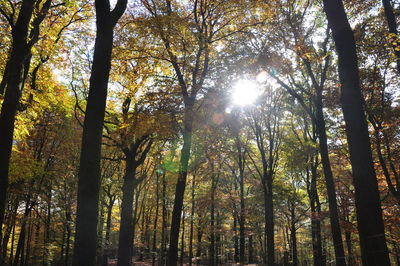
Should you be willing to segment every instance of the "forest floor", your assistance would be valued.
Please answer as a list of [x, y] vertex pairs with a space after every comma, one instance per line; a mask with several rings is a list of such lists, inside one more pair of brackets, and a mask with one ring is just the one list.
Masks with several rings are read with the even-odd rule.
[[[152, 265], [152, 261], [151, 259], [140, 261], [138, 261], [138, 257], [134, 257], [133, 261], [133, 265], [138, 266], [150, 266]], [[117, 265], [117, 259], [109, 259], [108, 262], [108, 266]], [[228, 263], [223, 265], [229, 266], [240, 265], [238, 264], [232, 263]], [[258, 264], [245, 264], [248, 266], [255, 266]], [[184, 263], [183, 266], [185, 266], [189, 265], [188, 263]], [[201, 265], [199, 264], [193, 264], [199, 266]]]

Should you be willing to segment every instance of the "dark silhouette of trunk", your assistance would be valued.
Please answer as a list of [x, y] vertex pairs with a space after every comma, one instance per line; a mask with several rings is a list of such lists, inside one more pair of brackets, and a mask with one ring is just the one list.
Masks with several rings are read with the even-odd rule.
[[152, 265], [154, 266], [155, 264], [156, 259], [157, 255], [157, 229], [159, 208], [160, 194], [159, 196], [160, 179], [160, 175], [156, 170], [156, 205], [154, 222], [153, 227], [153, 231], [152, 250], [152, 254], [153, 252], [152, 259]]
[[175, 193], [174, 205], [172, 214], [172, 218], [170, 232], [170, 243], [168, 252], [167, 265], [172, 266], [177, 266], [178, 251], [179, 231], [180, 231], [181, 217], [182, 210], [188, 169], [188, 164], [189, 160], [192, 141], [193, 112], [194, 99], [189, 97], [185, 97], [185, 111], [184, 118], [183, 141], [183, 146], [181, 151], [181, 155], [179, 169], [178, 179], [176, 184]]
[[135, 173], [136, 170], [133, 162], [128, 162], [131, 160], [127, 160], [125, 174], [123, 182], [122, 190], [123, 196], [122, 195], [121, 214], [121, 218], [119, 234], [118, 257], [118, 265], [131, 265], [132, 261], [133, 239], [133, 199], [133, 194], [136, 186]]
[[335, 255], [336, 261], [336, 265], [346, 265], [344, 250], [340, 226], [339, 217], [339, 213], [337, 203], [335, 185], [329, 157], [329, 154], [325, 124], [325, 120], [323, 114], [322, 93], [322, 89], [317, 89], [316, 112], [316, 128], [318, 133], [319, 143], [319, 147], [324, 174], [328, 197], [329, 210], [331, 230], [334, 246]]
[[[24, 77], [29, 70], [26, 66], [27, 59], [30, 59], [31, 47], [38, 40], [35, 38], [29, 40], [29, 31], [32, 17], [37, 1], [27, 0], [23, 0], [21, 6], [16, 23], [11, 22], [12, 30], [11, 34], [12, 36], [11, 50], [8, 59], [1, 84], [2, 85], [1, 94], [5, 93], [3, 102], [1, 107], [0, 120], [0, 210], [0, 226], [2, 228], [7, 199], [7, 193], [9, 181], [9, 166], [13, 141], [15, 119], [24, 84]], [[44, 4], [42, 9], [43, 15], [36, 15], [43, 19], [47, 12], [51, 2], [52, 1], [48, 0]], [[0, 239], [2, 239], [2, 230], [0, 230]], [[40, 29], [35, 27], [32, 31]], [[40, 21], [38, 21], [40, 26]]]
[[293, 263], [292, 264], [293, 266], [297, 266], [298, 264], [298, 259], [297, 244], [296, 225], [295, 209], [294, 205], [292, 204], [293, 206], [291, 206], [291, 219], [290, 238], [292, 250], [292, 259]]
[[192, 182], [191, 201], [191, 206], [190, 225], [189, 246], [189, 266], [192, 266], [193, 252], [193, 244], [194, 226], [194, 222], [195, 204], [195, 174], [193, 174], [192, 178]]
[[[123, 180], [122, 192], [121, 213], [118, 250], [118, 265], [124, 266], [127, 265], [131, 265], [132, 261], [133, 251], [134, 229], [134, 223], [133, 198], [136, 187], [143, 179], [145, 176], [138, 178], [136, 176], [136, 171], [139, 166], [142, 165], [152, 144], [152, 140], [146, 135], [137, 139], [129, 145], [129, 147], [123, 149], [125, 156], [125, 172]], [[143, 212], [143, 222], [145, 218], [145, 216]], [[143, 226], [141, 230], [144, 230]], [[138, 200], [137, 196], [136, 203]]]
[[161, 242], [161, 252], [159, 266], [164, 266], [166, 250], [166, 245], [167, 239], [166, 241], [167, 215], [167, 209], [166, 204], [167, 206], [166, 183], [165, 173], [163, 173], [162, 184], [162, 223]]
[[311, 165], [311, 172], [307, 167], [307, 176], [311, 177], [307, 190], [310, 202], [311, 218], [311, 233], [312, 237], [313, 257], [313, 261], [315, 266], [322, 266], [326, 264], [323, 259], [322, 248], [321, 223], [320, 219], [321, 215], [321, 210], [320, 206], [318, 193], [317, 188], [317, 176], [318, 158], [316, 153], [313, 157]]
[[103, 254], [102, 262], [103, 266], [107, 266], [108, 264], [108, 260], [110, 241], [110, 237], [112, 221], [112, 210], [116, 199], [116, 195], [112, 193], [111, 188], [112, 190], [112, 185], [108, 185], [106, 190], [105, 191], [106, 194], [108, 198], [108, 203], [105, 204], [107, 209], [106, 216], [105, 240], [105, 251]]
[[275, 265], [275, 257], [274, 252], [275, 254], [274, 235], [274, 212], [273, 207], [272, 186], [272, 182], [271, 178], [270, 178], [265, 177], [266, 181], [264, 185], [264, 200], [265, 222], [265, 234], [267, 254], [267, 264], [270, 265]]
[[127, 0], [119, 0], [111, 12], [109, 0], [95, 0], [96, 16], [96, 37], [87, 104], [84, 122], [78, 179], [78, 190], [77, 211], [75, 241], [73, 259], [73, 265], [83, 265], [90, 266], [96, 264], [98, 212], [100, 184], [101, 176], [100, 166], [102, 135], [107, 95], [107, 91], [111, 61], [111, 57], [113, 41], [113, 31], [114, 27], [126, 9]]
[[210, 236], [209, 257], [209, 265], [214, 266], [216, 265], [216, 258], [215, 249], [216, 251], [215, 242], [215, 200], [216, 184], [215, 175], [216, 174], [212, 173], [212, 180], [211, 193], [211, 197], [210, 202], [211, 200], [210, 213]]
[[199, 224], [199, 227], [197, 229], [197, 244], [196, 257], [201, 258], [202, 254], [202, 245], [201, 243], [203, 234], [203, 230], [201, 226]]
[[[16, 266], [20, 265], [18, 264], [24, 265], [24, 260], [25, 256], [24, 256], [26, 240], [27, 230], [27, 222], [28, 222], [31, 211], [35, 204], [35, 200], [32, 200], [32, 191], [30, 188], [29, 191], [26, 197], [26, 201], [24, 213], [21, 224], [21, 228], [16, 250], [15, 257], [12, 265]], [[33, 179], [30, 183], [30, 187], [34, 186], [34, 182]]]
[[324, 10], [327, 16], [329, 27], [331, 28], [339, 59], [339, 76], [341, 84], [341, 102], [346, 128], [347, 139], [349, 146], [350, 157], [353, 173], [353, 182], [355, 190], [355, 200], [362, 259], [363, 265], [390, 265], [385, 236], [380, 199], [375, 170], [374, 171], [368, 128], [363, 106], [363, 97], [361, 93], [356, 48], [353, 32], [350, 26], [341, 0], [324, 0]]
[[345, 234], [346, 243], [348, 256], [348, 265], [354, 265], [353, 257], [352, 246], [351, 233], [350, 231], [346, 231]]
[[400, 44], [398, 37], [397, 24], [391, 0], [382, 0], [383, 8], [384, 6], [384, 11], [389, 30], [389, 32], [394, 36], [391, 36], [390, 41], [391, 43], [395, 43], [395, 45], [392, 45], [394, 52], [396, 56], [397, 70], [400, 74], [400, 51], [398, 51], [398, 47]]
[[253, 235], [249, 235], [249, 245], [248, 252], [249, 252], [248, 256], [248, 260], [249, 264], [253, 264], [254, 262], [254, 256], [253, 251], [254, 253], [253, 246]]
[[233, 226], [234, 238], [233, 236], [234, 242], [234, 260], [236, 263], [239, 262], [239, 243], [237, 233], [237, 217], [236, 204], [233, 204], [234, 208], [234, 217]]
[[239, 228], [239, 233], [240, 239], [239, 243], [240, 249], [239, 258], [240, 263], [244, 263], [245, 261], [245, 215], [244, 184], [244, 158], [242, 158], [242, 156], [241, 145], [238, 146], [240, 147], [239, 154], [239, 177], [240, 199], [240, 207]]

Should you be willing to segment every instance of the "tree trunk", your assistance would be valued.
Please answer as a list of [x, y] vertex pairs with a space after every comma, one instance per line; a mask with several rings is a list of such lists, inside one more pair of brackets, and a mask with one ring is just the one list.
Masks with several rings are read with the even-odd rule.
[[[34, 8], [35, 1], [29, 0], [23, 0], [21, 6], [18, 17], [18, 18], [12, 31], [12, 37], [11, 52], [7, 64], [9, 68], [5, 70], [4, 76], [5, 94], [1, 108], [0, 119], [0, 206], [0, 226], [2, 228], [7, 199], [7, 193], [9, 181], [9, 166], [13, 141], [15, 116], [17, 112], [19, 101], [23, 87], [23, 77], [25, 72], [28, 71], [25, 67], [25, 60], [28, 55], [29, 57], [30, 49], [27, 43], [28, 31]], [[0, 230], [0, 239], [2, 239], [2, 230]]]
[[166, 183], [165, 173], [163, 173], [162, 184], [162, 223], [161, 242], [161, 250], [159, 266], [164, 266], [165, 257], [166, 249], [166, 242], [167, 215], [167, 206]]
[[274, 230], [274, 211], [273, 206], [272, 183], [272, 178], [266, 177], [265, 176], [264, 193], [264, 200], [265, 222], [265, 232], [266, 240], [267, 260], [267, 264], [270, 265], [275, 265], [275, 259]]
[[361, 93], [356, 48], [353, 32], [350, 26], [341, 0], [324, 0], [324, 9], [327, 16], [329, 25], [332, 31], [339, 59], [339, 76], [341, 84], [341, 101], [346, 127], [347, 140], [349, 145], [350, 157], [353, 173], [353, 180], [355, 191], [355, 197], [358, 227], [360, 240], [361, 252], [363, 265], [390, 265], [385, 236], [380, 199], [376, 176], [373, 164], [368, 128], [363, 106], [363, 97]]
[[239, 246], [237, 232], [237, 218], [236, 211], [237, 213], [235, 206], [236, 208], [236, 204], [233, 204], [234, 208], [234, 212], [233, 216], [234, 220], [233, 222], [233, 226], [234, 238], [233, 236], [234, 242], [234, 259], [235, 263], [239, 262]]
[[253, 264], [254, 262], [253, 247], [253, 235], [249, 235], [249, 245], [248, 252], [249, 252], [248, 256], [249, 264]]
[[210, 215], [210, 237], [209, 256], [209, 265], [213, 266], [217, 265], [215, 263], [215, 188], [216, 190], [215, 183], [215, 177], [213, 173], [212, 175], [212, 182], [211, 193], [211, 197], [210, 202], [211, 200]]
[[111, 61], [111, 57], [113, 41], [113, 28], [126, 9], [127, 0], [118, 0], [113, 11], [110, 11], [110, 5], [109, 0], [95, 0], [96, 14], [96, 37], [87, 104], [84, 122], [78, 179], [78, 189], [77, 212], [73, 265], [83, 265], [90, 266], [96, 264], [97, 232], [99, 195], [101, 176], [100, 164], [101, 156], [101, 147], [103, 126], [107, 95], [107, 91]]
[[188, 170], [188, 164], [190, 155], [192, 140], [193, 113], [193, 109], [194, 99], [190, 98], [185, 100], [184, 128], [183, 137], [183, 146], [181, 152], [180, 164], [179, 169], [179, 174], [175, 190], [175, 194], [174, 205], [172, 215], [172, 219], [170, 233], [170, 242], [167, 261], [167, 266], [176, 266], [177, 264], [179, 234], [181, 221], [181, 216], [183, 204], [186, 181]]
[[[136, 184], [135, 175], [136, 167], [133, 160], [129, 159], [125, 159], [126, 166], [122, 189], [121, 215], [119, 235], [118, 254], [118, 265], [120, 266], [131, 265], [132, 261], [133, 241], [133, 228], [134, 224], [133, 215], [133, 197]], [[144, 214], [143, 217], [144, 220]]]
[[156, 205], [154, 222], [153, 227], [152, 253], [152, 265], [154, 266], [157, 256], [157, 226], [158, 222], [159, 204], [159, 198], [160, 200], [159, 191], [159, 181], [160, 183], [159, 173], [156, 173]]
[[192, 266], [193, 252], [193, 244], [194, 226], [194, 221], [195, 203], [195, 175], [193, 174], [192, 178], [192, 182], [191, 201], [191, 207], [190, 226], [189, 245], [189, 266]]
[[335, 185], [330, 163], [326, 131], [325, 124], [325, 120], [323, 114], [322, 94], [322, 90], [320, 88], [317, 92], [316, 115], [316, 127], [318, 132], [319, 146], [323, 168], [326, 186], [327, 190], [330, 220], [331, 230], [334, 247], [336, 261], [336, 265], [346, 265], [342, 238], [339, 219], [339, 215], [336, 196], [336, 192]]
[[292, 245], [292, 254], [293, 266], [297, 266], [298, 265], [298, 261], [297, 242], [296, 228], [295, 217], [295, 209], [293, 205], [291, 208], [291, 232], [290, 237]]
[[244, 169], [240, 169], [240, 178], [239, 182], [240, 188], [240, 207], [239, 228], [239, 234], [240, 238], [239, 245], [240, 252], [239, 255], [240, 263], [245, 263], [245, 213], [244, 192]]

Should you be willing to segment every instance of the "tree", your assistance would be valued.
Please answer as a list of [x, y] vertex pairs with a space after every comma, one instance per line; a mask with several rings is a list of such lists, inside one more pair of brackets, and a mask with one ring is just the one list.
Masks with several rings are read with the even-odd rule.
[[364, 265], [390, 265], [386, 243], [379, 192], [372, 157], [368, 128], [363, 106], [363, 97], [361, 93], [356, 47], [353, 32], [350, 26], [341, 0], [330, 1], [324, 0], [324, 8], [333, 36], [335, 42], [339, 60], [338, 68], [341, 85], [341, 102], [344, 118], [346, 125], [346, 132], [353, 174], [357, 214], [357, 218], [361, 249], [362, 259]]
[[73, 265], [95, 265], [97, 245], [97, 234], [98, 212], [100, 181], [100, 167], [102, 135], [110, 67], [113, 41], [113, 30], [120, 17], [122, 16], [126, 8], [127, 0], [118, 0], [113, 10], [110, 10], [110, 4], [109, 0], [95, 0], [96, 18], [96, 25], [97, 29], [90, 82], [89, 91], [83, 128], [82, 144], [80, 160], [78, 187], [78, 200], [75, 239], [73, 261]]
[[[5, 16], [12, 30], [12, 44], [1, 84], [0, 93], [5, 93], [0, 115], [0, 214], [0, 225], [3, 225], [4, 212], [7, 199], [7, 190], [9, 182], [9, 166], [13, 140], [15, 119], [26, 76], [28, 72], [31, 58], [31, 48], [38, 41], [40, 25], [46, 16], [50, 8], [52, 1], [46, 0], [43, 4], [40, 0], [35, 1], [25, 0], [21, 4], [17, 19], [14, 22], [15, 10], [12, 2], [10, 2], [14, 11], [11, 15], [8, 15], [3, 8], [0, 8], [1, 14]], [[34, 19], [31, 18], [35, 15]]]

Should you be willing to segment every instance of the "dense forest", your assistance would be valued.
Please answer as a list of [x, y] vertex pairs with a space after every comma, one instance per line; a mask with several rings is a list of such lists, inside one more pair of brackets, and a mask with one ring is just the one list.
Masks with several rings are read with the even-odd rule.
[[120, 265], [317, 265], [400, 265], [400, 39], [397, 22], [400, 11], [400, 0], [51, 0], [0, 0], [0, 265]]

